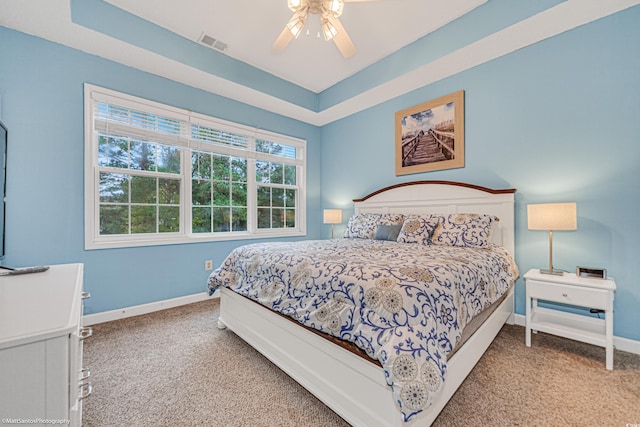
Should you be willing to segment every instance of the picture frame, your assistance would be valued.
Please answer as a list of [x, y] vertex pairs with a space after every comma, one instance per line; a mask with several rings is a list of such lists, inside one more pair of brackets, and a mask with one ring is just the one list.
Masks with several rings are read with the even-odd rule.
[[395, 154], [396, 176], [464, 167], [464, 89], [400, 111], [395, 113]]

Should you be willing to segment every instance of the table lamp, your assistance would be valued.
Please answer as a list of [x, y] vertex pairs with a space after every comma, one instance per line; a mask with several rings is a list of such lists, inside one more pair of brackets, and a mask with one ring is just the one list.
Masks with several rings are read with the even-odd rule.
[[324, 224], [331, 224], [331, 238], [334, 239], [334, 225], [342, 223], [342, 210], [336, 209], [325, 209], [323, 213], [323, 220]]
[[577, 230], [577, 224], [576, 203], [548, 203], [546, 204], [531, 204], [527, 206], [528, 226], [528, 230], [545, 230], [549, 232], [549, 270], [540, 269], [540, 273], [559, 275], [563, 275], [563, 271], [553, 270], [552, 252], [553, 230]]

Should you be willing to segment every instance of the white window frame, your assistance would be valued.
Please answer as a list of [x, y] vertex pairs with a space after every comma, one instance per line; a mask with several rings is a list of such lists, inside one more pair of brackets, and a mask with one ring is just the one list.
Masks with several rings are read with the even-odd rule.
[[[289, 237], [306, 235], [306, 141], [301, 139], [253, 128], [152, 101], [85, 83], [84, 88], [85, 159], [85, 250], [190, 243], [212, 241]], [[99, 235], [99, 175], [105, 168], [98, 165], [98, 133], [95, 126], [94, 107], [96, 102], [109, 102], [113, 104], [181, 121], [184, 128], [179, 138], [170, 145], [180, 146], [181, 160], [180, 231], [175, 233], [111, 235]], [[240, 231], [203, 233], [191, 233], [191, 149], [233, 156], [247, 158], [247, 231]], [[296, 165], [297, 194], [296, 207], [296, 226], [291, 228], [257, 229], [257, 200], [255, 170], [255, 160], [265, 160]], [[190, 140], [190, 127], [192, 123], [248, 137], [248, 150], [243, 150], [228, 146], [219, 146], [211, 144], [197, 144]], [[295, 147], [296, 151], [296, 159], [255, 152], [255, 139], [260, 139]]]

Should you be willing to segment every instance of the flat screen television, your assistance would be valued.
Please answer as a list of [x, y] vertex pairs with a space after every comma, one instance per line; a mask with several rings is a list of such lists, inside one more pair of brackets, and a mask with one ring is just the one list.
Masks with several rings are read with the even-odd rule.
[[6, 202], [6, 161], [7, 151], [8, 131], [4, 124], [0, 121], [0, 168], [1, 166], [0, 175], [0, 194], [1, 198], [0, 213], [0, 260], [4, 259], [5, 255], [5, 224]]

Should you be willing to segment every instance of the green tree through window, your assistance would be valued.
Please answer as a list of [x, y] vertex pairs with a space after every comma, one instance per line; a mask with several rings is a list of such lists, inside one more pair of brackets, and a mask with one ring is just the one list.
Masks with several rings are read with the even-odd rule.
[[194, 233], [228, 232], [237, 231], [247, 231], [247, 160], [245, 159], [203, 152], [192, 152], [192, 229]]

